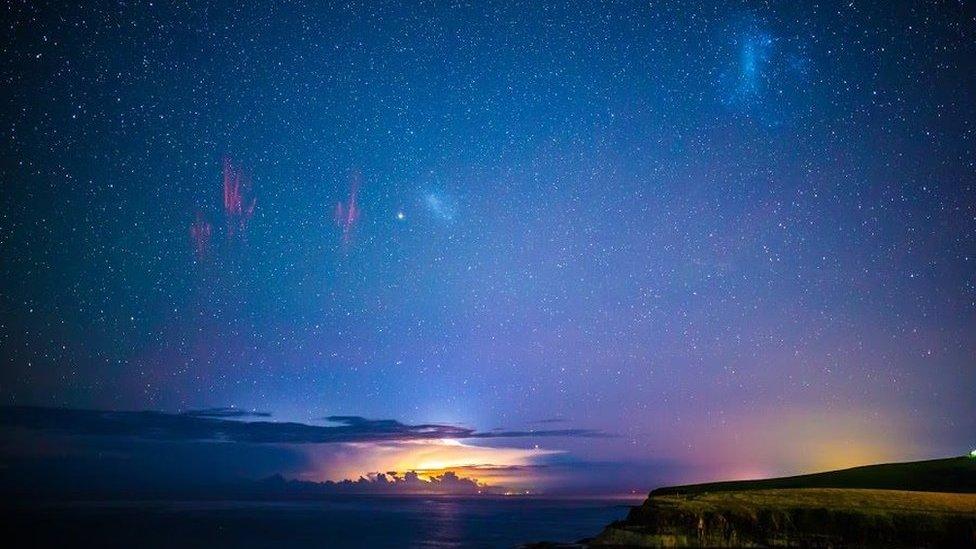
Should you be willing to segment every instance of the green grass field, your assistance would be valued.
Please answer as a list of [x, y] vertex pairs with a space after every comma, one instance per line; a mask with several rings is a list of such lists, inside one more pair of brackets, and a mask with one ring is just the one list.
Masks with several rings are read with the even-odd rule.
[[660, 488], [651, 492], [651, 496], [708, 492], [802, 488], [847, 488], [968, 493], [976, 493], [976, 459], [966, 456], [953, 458], [913, 462], [872, 465], [828, 472], [770, 479], [722, 482]]
[[814, 508], [832, 511], [844, 511], [882, 515], [897, 513], [976, 514], [976, 493], [955, 493], [865, 489], [823, 488], [805, 488], [801, 489], [782, 489], [712, 492], [681, 495], [653, 496], [659, 506], [670, 504], [683, 507], [692, 512], [700, 513], [710, 511], [743, 511], [765, 509]]

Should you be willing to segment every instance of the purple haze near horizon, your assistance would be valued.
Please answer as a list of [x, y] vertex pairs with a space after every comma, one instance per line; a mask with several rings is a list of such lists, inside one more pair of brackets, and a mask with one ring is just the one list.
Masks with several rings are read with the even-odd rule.
[[[165, 450], [190, 462], [202, 452], [228, 460], [227, 471], [254, 477], [276, 473], [317, 481], [397, 468], [445, 471], [553, 493], [621, 493], [662, 483], [790, 473], [880, 461], [962, 454], [976, 442], [976, 268], [974, 18], [969, 4], [871, 6], [858, 3], [608, 3], [598, 2], [342, 3], [273, 2], [260, 6], [221, 1], [201, 4], [37, 3], [9, 6], [4, 27], [0, 223], [0, 398], [3, 404], [172, 412], [227, 407], [271, 413], [270, 420], [322, 425], [324, 416], [356, 416], [411, 425], [442, 424], [473, 432], [518, 431], [513, 437], [265, 446], [242, 442], [239, 453], [193, 444]], [[88, 440], [79, 449], [130, 451], [154, 463], [142, 440], [126, 450], [115, 441]], [[70, 441], [17, 446], [32, 455], [71, 454]], [[532, 436], [542, 430], [599, 432], [602, 436]]]

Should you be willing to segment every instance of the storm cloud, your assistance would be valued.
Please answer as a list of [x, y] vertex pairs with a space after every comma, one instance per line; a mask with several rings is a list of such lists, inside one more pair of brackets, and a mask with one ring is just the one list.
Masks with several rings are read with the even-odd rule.
[[165, 441], [212, 441], [269, 444], [313, 444], [371, 442], [396, 442], [424, 440], [553, 437], [574, 437], [595, 438], [611, 436], [603, 431], [584, 429], [530, 430], [496, 430], [484, 432], [461, 426], [445, 424], [420, 424], [412, 425], [389, 419], [376, 420], [355, 416], [330, 416], [323, 418], [333, 425], [315, 425], [295, 422], [239, 421], [243, 417], [268, 417], [266, 413], [245, 412], [230, 408], [218, 408], [177, 414], [155, 411], [114, 411], [22, 406], [0, 407], [0, 428], [15, 428], [55, 432], [66, 435], [124, 437]]

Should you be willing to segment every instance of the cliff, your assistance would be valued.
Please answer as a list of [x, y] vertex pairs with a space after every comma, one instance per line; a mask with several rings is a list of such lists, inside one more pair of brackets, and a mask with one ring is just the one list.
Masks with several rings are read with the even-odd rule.
[[976, 547], [976, 458], [961, 457], [941, 460], [876, 465], [808, 475], [749, 481], [738, 481], [671, 487], [654, 490], [641, 506], [633, 508], [625, 519], [612, 524], [585, 545], [596, 547], [796, 547], [821, 548]]
[[651, 496], [642, 505], [631, 510], [627, 518], [609, 526], [592, 542], [591, 546], [663, 547], [976, 547], [976, 494], [940, 493], [861, 489], [811, 488], [803, 489], [710, 492], [692, 494]]

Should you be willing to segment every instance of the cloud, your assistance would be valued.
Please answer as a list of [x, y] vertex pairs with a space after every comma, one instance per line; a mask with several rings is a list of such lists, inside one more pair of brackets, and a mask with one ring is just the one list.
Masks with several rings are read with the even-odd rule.
[[555, 417], [553, 418], [547, 418], [541, 419], [531, 422], [535, 424], [548, 424], [561, 423], [565, 423], [569, 420], [562, 418]]
[[259, 417], [271, 417], [270, 412], [265, 412], [249, 411], [231, 407], [216, 407], [197, 410], [192, 410], [184, 412], [179, 415], [195, 417], [228, 418]]
[[320, 426], [293, 422], [238, 421], [234, 418], [252, 416], [267, 417], [262, 413], [249, 413], [230, 408], [220, 408], [177, 414], [154, 411], [110, 411], [21, 406], [0, 407], [0, 427], [52, 431], [69, 435], [130, 437], [152, 440], [179, 441], [218, 441], [269, 444], [310, 444], [372, 442], [396, 442], [443, 439], [476, 439], [550, 437], [574, 437], [595, 438], [611, 436], [601, 431], [585, 429], [575, 429], [481, 432], [465, 427], [442, 424], [405, 424], [395, 420], [373, 420], [355, 416], [330, 416], [324, 419], [337, 425]]
[[560, 450], [540, 448], [535, 445], [525, 448], [506, 446], [474, 444], [478, 441], [461, 441], [453, 439], [329, 445], [308, 445], [302, 448], [308, 450], [308, 462], [316, 465], [306, 470], [298, 478], [313, 481], [355, 479], [371, 471], [396, 471], [401, 473], [415, 471], [426, 477], [452, 471], [489, 483], [515, 487], [530, 486], [537, 475], [532, 466], [546, 462], [562, 454]]
[[287, 481], [279, 475], [263, 481], [264, 486], [277, 487], [275, 491], [287, 493], [301, 492], [326, 494], [335, 493], [358, 494], [395, 494], [406, 495], [435, 494], [470, 495], [486, 493], [504, 493], [506, 489], [502, 487], [485, 485], [472, 478], [459, 476], [455, 471], [447, 471], [439, 475], [433, 475], [423, 479], [417, 471], [410, 471], [400, 474], [395, 472], [381, 473], [374, 473], [351, 480], [317, 482], [297, 481]]

